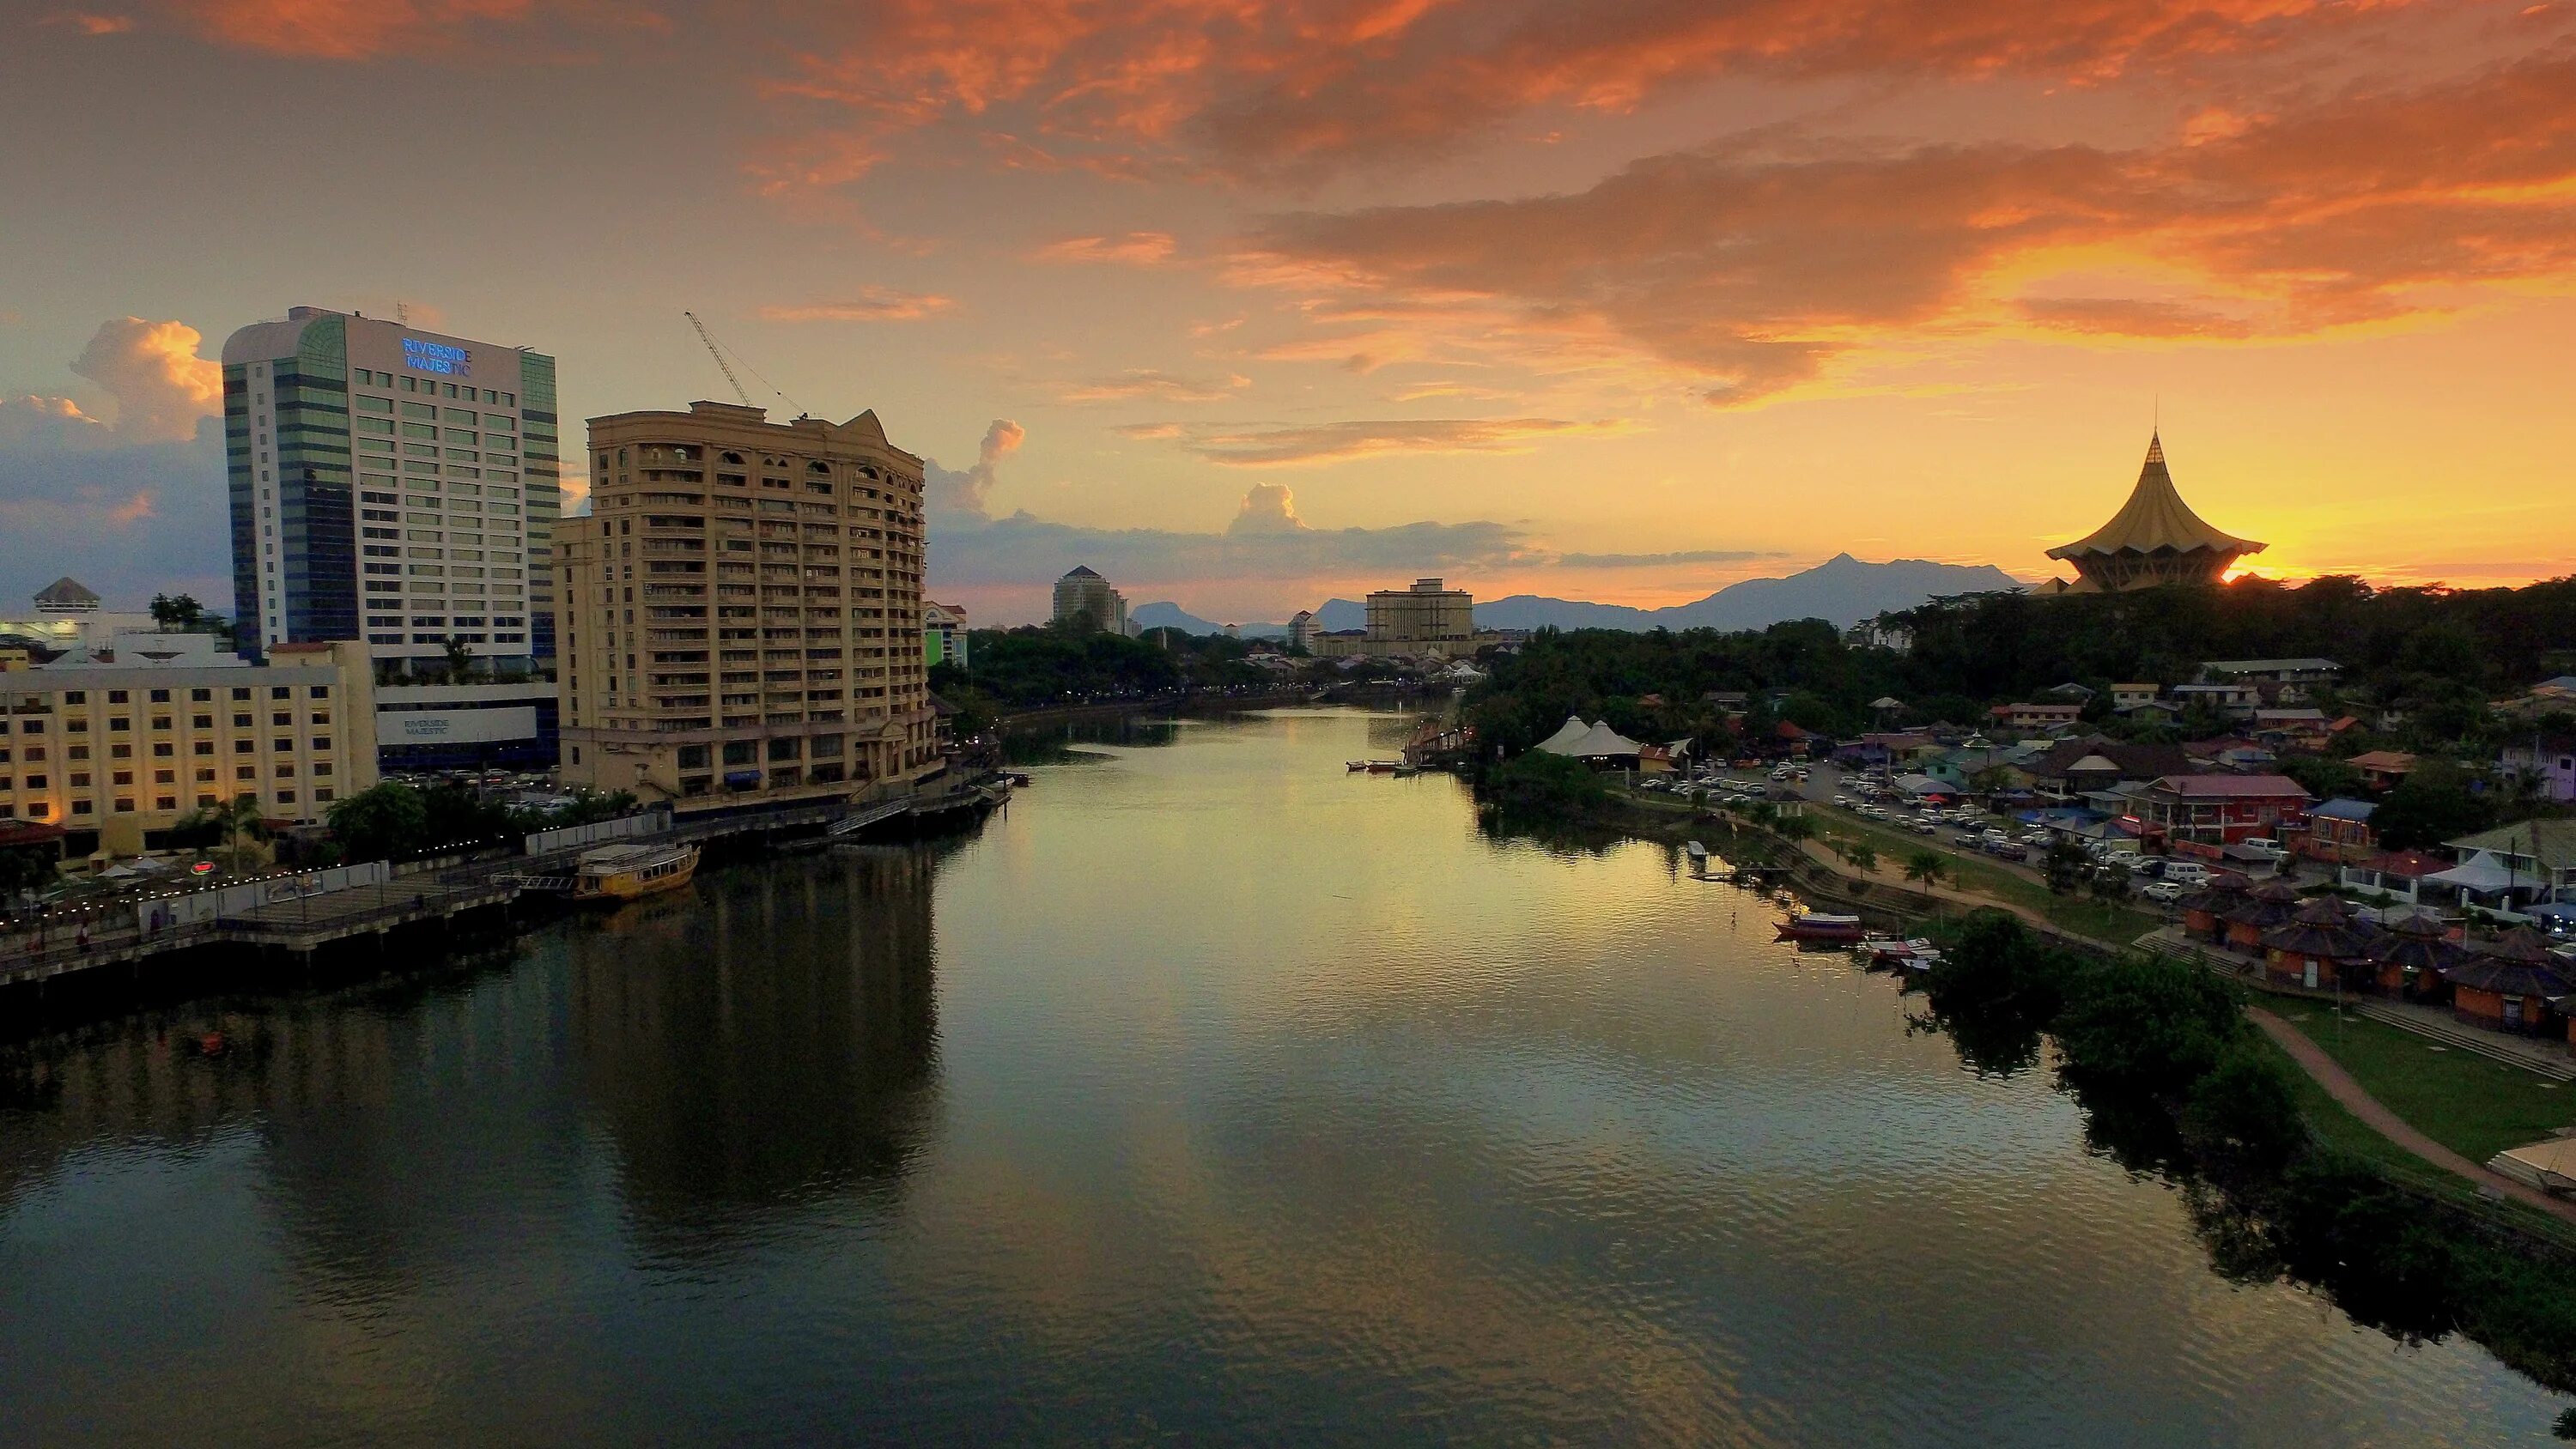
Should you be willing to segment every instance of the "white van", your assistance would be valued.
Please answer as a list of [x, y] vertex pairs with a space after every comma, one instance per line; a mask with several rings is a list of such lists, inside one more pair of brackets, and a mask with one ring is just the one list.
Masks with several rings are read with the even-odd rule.
[[2196, 887], [2206, 884], [2210, 874], [2207, 867], [2200, 862], [2188, 860], [2169, 860], [2164, 867], [2161, 878], [2165, 881], [2187, 887]]

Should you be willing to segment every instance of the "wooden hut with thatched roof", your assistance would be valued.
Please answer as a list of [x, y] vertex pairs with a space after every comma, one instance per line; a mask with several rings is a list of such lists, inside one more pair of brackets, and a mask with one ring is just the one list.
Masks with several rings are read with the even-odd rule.
[[2289, 881], [2274, 878], [2251, 887], [2237, 905], [2225, 913], [2225, 945], [2252, 954], [2259, 954], [2263, 951], [2262, 939], [2265, 934], [2290, 923], [2300, 907], [2301, 897]]
[[2454, 1017], [2464, 1023], [2516, 1034], [2558, 1034], [2566, 1018], [2559, 1008], [2576, 989], [2538, 931], [2518, 926], [2495, 941], [2473, 947], [2466, 959], [2449, 973]]
[[2430, 911], [2411, 910], [2387, 919], [2369, 948], [2376, 989], [2384, 994], [2436, 1001], [2447, 993], [2448, 973], [2467, 959], [2463, 948], [2452, 938], [2449, 925]]
[[2266, 954], [2266, 975], [2273, 985], [2314, 989], [2339, 985], [2359, 991], [2374, 982], [2369, 950], [2376, 928], [2347, 902], [2331, 896], [2320, 896], [2299, 907], [2288, 923], [2267, 932], [2260, 938]]
[[2215, 945], [2226, 944], [2226, 914], [2245, 902], [2248, 883], [2245, 877], [2230, 873], [2216, 873], [2198, 890], [2182, 898], [2179, 903], [2184, 931], [2192, 938]]

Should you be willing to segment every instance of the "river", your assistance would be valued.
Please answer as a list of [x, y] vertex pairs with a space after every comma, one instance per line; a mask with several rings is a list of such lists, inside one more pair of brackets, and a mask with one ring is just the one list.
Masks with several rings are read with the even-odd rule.
[[1522, 1442], [1783, 1444], [2535, 1444], [2563, 1404], [2460, 1339], [2404, 1348], [2292, 1286], [2233, 1286], [2212, 1272], [2178, 1191], [2085, 1151], [2080, 1110], [2041, 1073], [1979, 1079], [1941, 1036], [1913, 1032], [1892, 981], [1772, 942], [1775, 907], [1733, 887], [1692, 882], [1663, 845], [1571, 849], [1484, 834], [1459, 783], [1345, 774], [1344, 759], [1392, 753], [1409, 726], [1392, 714], [1292, 712], [1152, 727], [1034, 770], [1037, 784], [973, 835], [933, 845], [844, 848], [708, 870], [688, 895], [550, 925], [503, 949], [360, 986], [208, 1002], [54, 1034], [21, 1049], [37, 1070], [0, 1113], [0, 1443], [27, 1444]]

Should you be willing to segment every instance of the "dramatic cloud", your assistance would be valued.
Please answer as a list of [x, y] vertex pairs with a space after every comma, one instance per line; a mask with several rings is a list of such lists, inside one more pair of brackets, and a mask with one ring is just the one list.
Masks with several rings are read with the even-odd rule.
[[185, 588], [212, 604], [229, 605], [229, 534], [220, 418], [221, 366], [197, 355], [201, 334], [181, 322], [124, 317], [101, 324], [70, 369], [110, 394], [113, 417], [97, 418], [66, 396], [0, 398], [0, 589], [17, 598], [68, 572], [114, 599], [133, 601], [165, 588]]
[[1233, 536], [1273, 533], [1292, 533], [1305, 530], [1307, 526], [1297, 515], [1292, 491], [1286, 484], [1259, 483], [1248, 490], [1227, 530]]
[[855, 322], [884, 322], [917, 320], [946, 312], [954, 306], [953, 298], [932, 294], [912, 293], [875, 285], [862, 286], [853, 300], [797, 305], [765, 306], [759, 312], [765, 320], [795, 322], [824, 321]]
[[1631, 425], [1617, 420], [1582, 422], [1543, 418], [1490, 419], [1451, 419], [1356, 421], [1249, 429], [1180, 430], [1184, 448], [1205, 460], [1233, 467], [1311, 466], [1392, 454], [1502, 453], [1526, 452], [1540, 439], [1624, 432]]
[[1153, 265], [1169, 259], [1175, 250], [1175, 239], [1167, 232], [1139, 231], [1110, 236], [1085, 236], [1069, 238], [1037, 249], [1031, 259], [1043, 262], [1137, 265]]
[[1210, 402], [1226, 399], [1250, 383], [1249, 378], [1233, 374], [1217, 379], [1182, 377], [1154, 369], [1131, 369], [1111, 377], [1061, 385], [1057, 390], [1058, 399], [1069, 404], [1149, 400], [1182, 403]]
[[[2285, 114], [2244, 120], [2207, 139], [2136, 151], [1992, 144], [1786, 153], [1738, 143], [1644, 159], [1580, 194], [1280, 217], [1259, 230], [1242, 276], [1387, 301], [1480, 299], [1524, 327], [1596, 328], [1704, 385], [1712, 402], [1754, 402], [1816, 378], [1833, 358], [1900, 333], [2047, 329], [2138, 336], [2295, 336], [2455, 307], [2477, 286], [2564, 281], [2576, 272], [2576, 46], [2561, 45], [2513, 64], [2412, 92], [2358, 89]], [[2111, 255], [2196, 281], [2200, 297], [2016, 299], [2010, 293]]]
[[976, 464], [965, 470], [942, 469], [934, 460], [925, 460], [925, 499], [927, 510], [941, 518], [979, 518], [985, 515], [987, 495], [996, 479], [1000, 463], [1021, 446], [1026, 432], [1017, 422], [997, 418], [990, 423], [981, 441]]
[[882, 4], [789, 6], [784, 19], [803, 35], [798, 72], [758, 82], [765, 93], [818, 125], [808, 134], [813, 159], [772, 166], [772, 173], [854, 180], [906, 134], [946, 123], [978, 127], [1003, 164], [1027, 170], [1086, 167], [1112, 175], [1299, 172], [1439, 150], [1532, 111], [1620, 113], [1722, 76], [2032, 77], [2091, 87], [2135, 74], [2336, 43], [2387, 29], [2409, 0], [2023, 0], [1932, 6], [1910, 0], [1482, 0], [1474, 5], [1425, 0], [1048, 0], [883, 0]]
[[27, 395], [16, 398], [0, 398], [0, 447], [38, 447], [60, 450], [91, 446], [112, 440], [114, 431], [103, 422], [86, 414], [71, 398]]
[[1490, 570], [1546, 561], [1518, 529], [1497, 522], [1414, 523], [1382, 528], [1317, 529], [1298, 524], [1285, 489], [1265, 495], [1259, 485], [1226, 533], [1195, 533], [1158, 529], [1100, 529], [1047, 521], [1023, 511], [999, 519], [957, 518], [931, 530], [930, 542], [931, 589], [1026, 589], [1085, 563], [1128, 590], [1247, 579], [1284, 581]]
[[223, 401], [220, 363], [196, 355], [202, 336], [193, 328], [176, 321], [149, 321], [131, 316], [103, 323], [71, 369], [101, 386], [116, 399], [115, 432], [122, 441], [140, 443], [182, 441], [194, 437], [198, 419], [219, 413]]

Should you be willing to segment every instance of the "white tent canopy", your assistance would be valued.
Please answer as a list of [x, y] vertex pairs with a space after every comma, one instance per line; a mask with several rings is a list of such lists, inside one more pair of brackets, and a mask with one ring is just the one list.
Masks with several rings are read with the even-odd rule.
[[1603, 721], [1594, 723], [1583, 737], [1575, 742], [1565, 752], [1581, 758], [1593, 758], [1638, 754], [1642, 748], [1641, 743], [1620, 735]]
[[1546, 739], [1538, 743], [1534, 748], [1551, 753], [1571, 755], [1577, 753], [1572, 746], [1587, 735], [1589, 728], [1580, 717], [1570, 715], [1565, 723]]
[[2426, 883], [2462, 888], [2478, 894], [2493, 894], [2517, 885], [2536, 886], [2541, 882], [2527, 874], [2518, 875], [2505, 867], [2490, 853], [2479, 850], [2458, 866], [2424, 877]]

